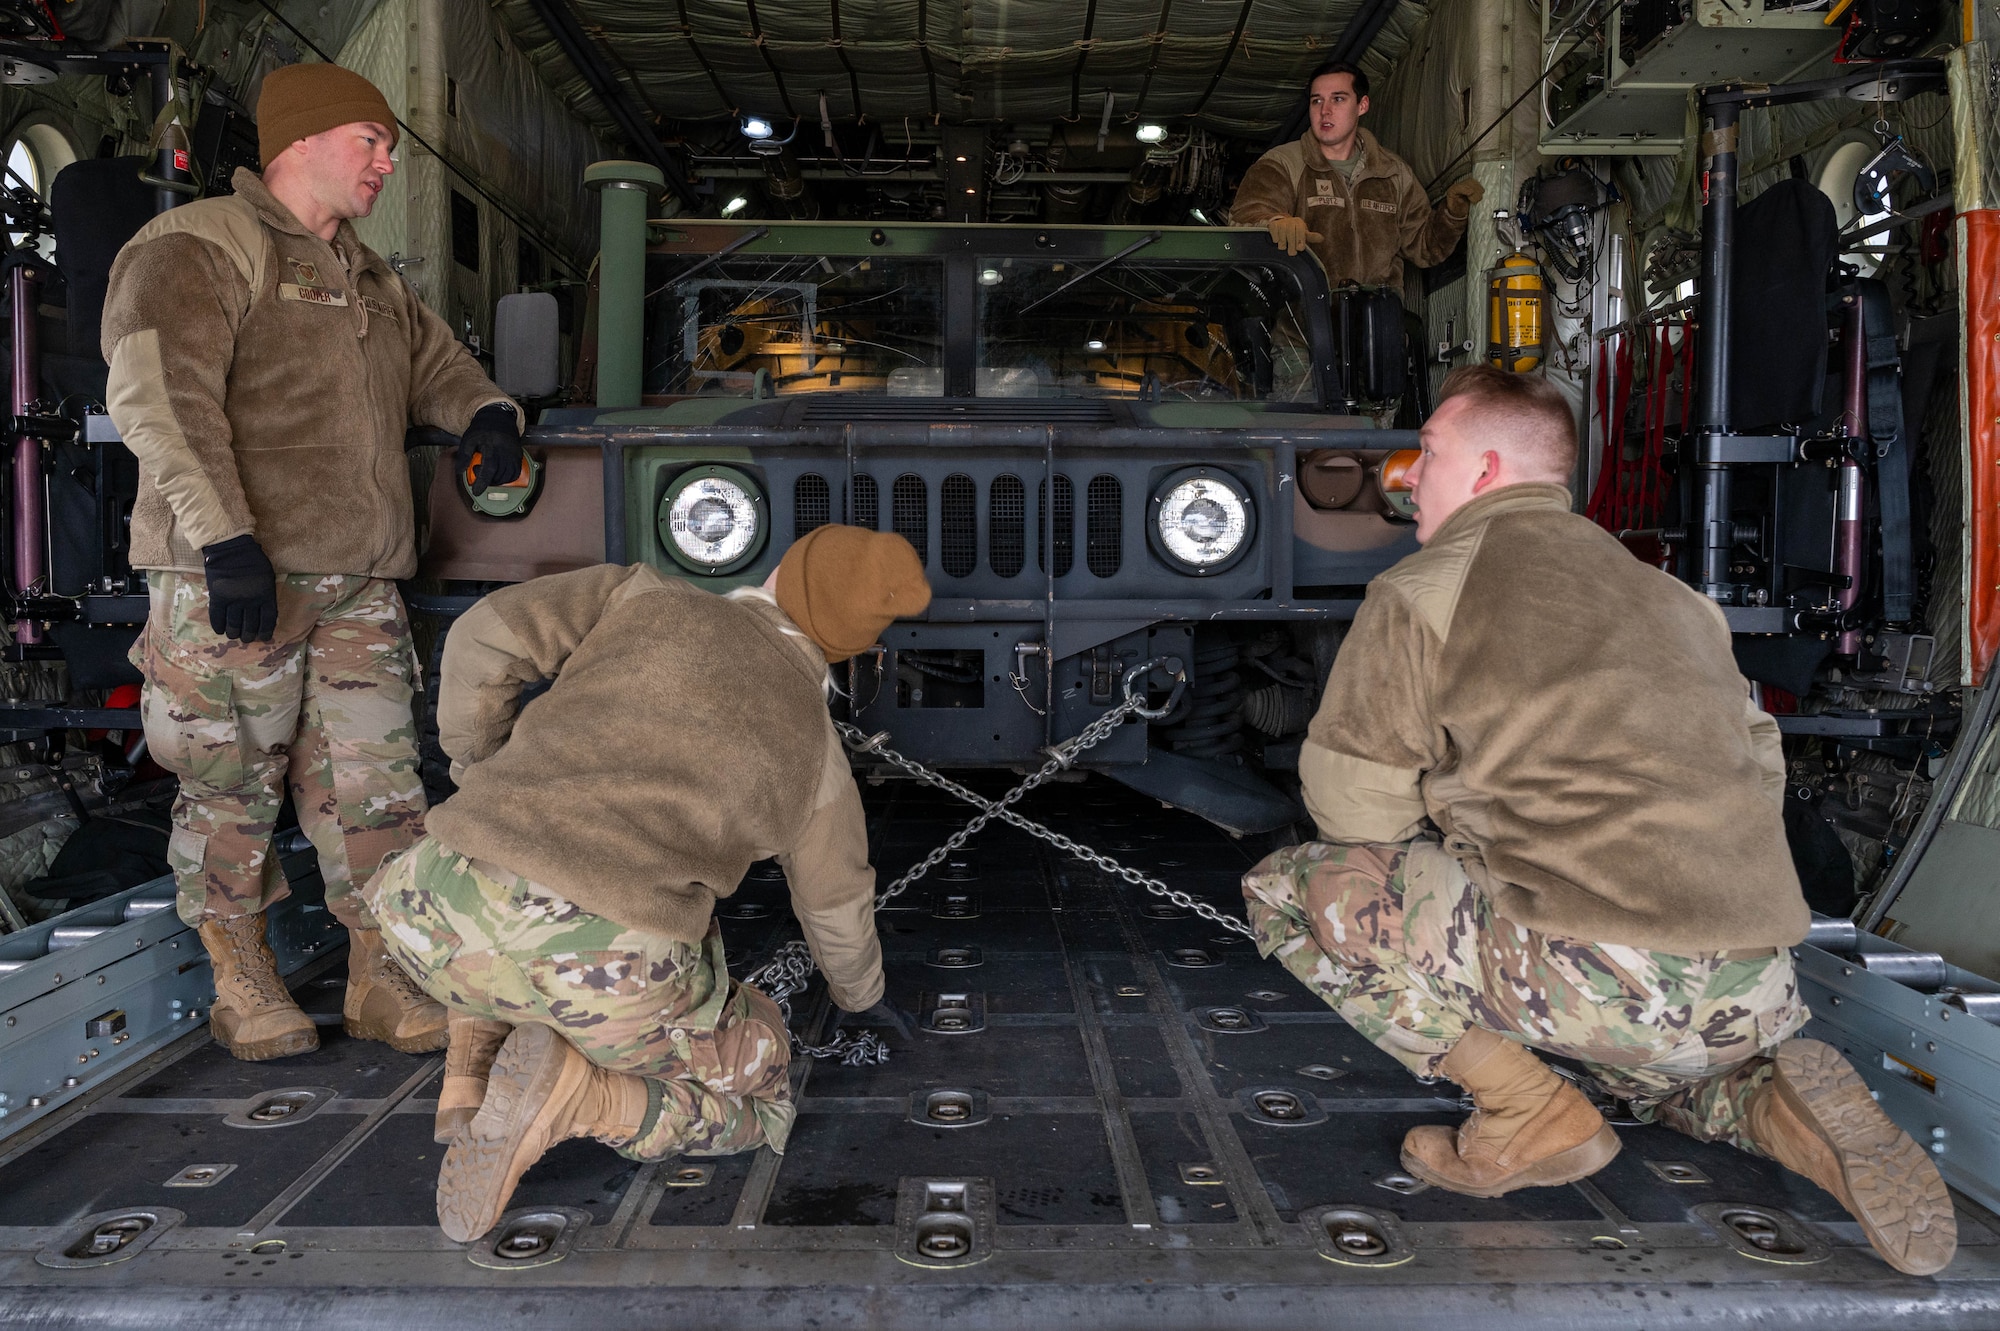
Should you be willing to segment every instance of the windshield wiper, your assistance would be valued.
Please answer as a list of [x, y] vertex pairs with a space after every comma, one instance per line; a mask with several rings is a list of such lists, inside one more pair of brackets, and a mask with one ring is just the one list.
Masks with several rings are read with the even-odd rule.
[[678, 287], [696, 274], [722, 261], [749, 244], [768, 235], [768, 227], [756, 227], [742, 234], [717, 251], [700, 260], [659, 288], [646, 294], [652, 296], [671, 287]]
[[1121, 250], [1101, 260], [1021, 309], [1018, 313], [1024, 315], [1079, 283], [1117, 264], [1138, 251], [1160, 240], [1163, 232], [1153, 231]]

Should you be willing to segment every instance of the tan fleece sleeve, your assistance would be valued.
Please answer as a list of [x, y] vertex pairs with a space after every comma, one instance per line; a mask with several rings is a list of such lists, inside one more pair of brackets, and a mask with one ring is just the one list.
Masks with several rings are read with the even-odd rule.
[[219, 247], [182, 231], [124, 247], [113, 264], [104, 310], [101, 347], [110, 367], [105, 404], [127, 447], [167, 500], [181, 534], [197, 549], [256, 530], [240, 481], [225, 404], [237, 330], [250, 302], [249, 285]]
[[1788, 771], [1782, 748], [1782, 735], [1775, 719], [1756, 704], [1746, 693], [1745, 706], [1752, 755], [1760, 770], [1760, 784], [1765, 793], [1782, 806]]
[[556, 677], [567, 659], [638, 570], [609, 564], [531, 580], [487, 595], [457, 619], [448, 633], [442, 659], [437, 716], [440, 746], [450, 759], [454, 781], [467, 766], [491, 756], [507, 741], [519, 711], [519, 693], [527, 682]]
[[1297, 215], [1297, 186], [1285, 169], [1267, 156], [1255, 163], [1245, 175], [1229, 210], [1230, 224], [1238, 226], [1261, 226], [1274, 217]]
[[449, 326], [419, 298], [406, 281], [402, 283], [411, 335], [412, 372], [410, 382], [409, 417], [412, 424], [437, 428], [461, 435], [479, 409], [492, 403], [507, 403], [525, 429], [527, 422], [519, 406], [491, 381], [468, 350], [454, 336]]
[[797, 843], [777, 857], [789, 881], [794, 912], [837, 1006], [852, 1013], [867, 1010], [883, 997], [884, 981], [881, 947], [874, 920], [875, 871], [869, 861], [865, 815], [844, 751], [829, 729], [830, 742], [813, 813]]
[[1300, 774], [1305, 800], [1323, 839], [1351, 843], [1403, 841], [1415, 835], [1427, 814], [1420, 787], [1423, 774], [1444, 761], [1450, 740], [1432, 714], [1428, 689], [1441, 643], [1400, 591], [1379, 581], [1372, 585], [1337, 656], [1320, 706], [1301, 751]]
[[1299, 771], [1305, 803], [1323, 840], [1353, 844], [1405, 842], [1419, 834], [1427, 814], [1420, 787], [1421, 770], [1393, 767], [1329, 750], [1309, 740], [1300, 748]]
[[1402, 255], [1417, 267], [1428, 268], [1440, 263], [1454, 251], [1469, 222], [1469, 213], [1454, 217], [1441, 207], [1433, 207], [1423, 189], [1412, 176], [1407, 178], [1399, 208]]

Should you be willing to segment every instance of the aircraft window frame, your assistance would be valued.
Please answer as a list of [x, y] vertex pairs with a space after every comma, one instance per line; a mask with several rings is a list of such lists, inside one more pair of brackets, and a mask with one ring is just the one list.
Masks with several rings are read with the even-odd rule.
[[[26, 186], [47, 206], [53, 179], [66, 167], [78, 159], [78, 153], [61, 129], [50, 122], [31, 120], [17, 125], [6, 137], [4, 153], [0, 158], [5, 167], [4, 184], [9, 189]], [[52, 258], [55, 250], [53, 233], [43, 233], [32, 248], [44, 259]], [[10, 247], [19, 248], [29, 233], [9, 228], [6, 241]]]
[[[1880, 145], [1871, 141], [1852, 139], [1834, 146], [1814, 179], [1815, 186], [1832, 202], [1838, 231], [1844, 231], [1858, 219], [1853, 199], [1854, 187], [1860, 172], [1880, 151]], [[1851, 246], [1887, 246], [1893, 229], [1891, 208], [1859, 215], [1860, 227], [1847, 243]], [[1885, 255], [1864, 249], [1854, 249], [1842, 255], [1846, 261], [1854, 263], [1862, 277], [1873, 277], [1883, 264]]]

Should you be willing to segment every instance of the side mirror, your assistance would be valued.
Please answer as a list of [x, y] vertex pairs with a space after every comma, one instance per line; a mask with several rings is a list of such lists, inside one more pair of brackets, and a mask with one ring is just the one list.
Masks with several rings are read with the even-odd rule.
[[559, 312], [557, 298], [548, 292], [515, 293], [501, 297], [496, 306], [494, 346], [495, 382], [502, 390], [517, 398], [544, 397], [556, 391], [559, 381]]

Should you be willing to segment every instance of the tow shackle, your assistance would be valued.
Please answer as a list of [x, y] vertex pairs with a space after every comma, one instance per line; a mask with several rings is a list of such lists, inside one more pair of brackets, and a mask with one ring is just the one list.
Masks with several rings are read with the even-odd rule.
[[1148, 720], [1157, 720], [1169, 714], [1179, 702], [1187, 686], [1188, 678], [1185, 665], [1173, 664], [1169, 671], [1174, 685], [1167, 700], [1156, 709], [1145, 706], [1143, 686], [1145, 679], [1154, 669], [1166, 669], [1177, 659], [1169, 656], [1159, 656], [1129, 668], [1123, 678], [1123, 690], [1126, 700], [1132, 707], [1135, 714]]

